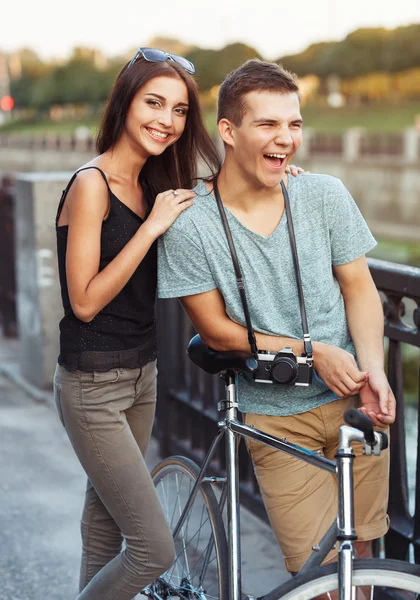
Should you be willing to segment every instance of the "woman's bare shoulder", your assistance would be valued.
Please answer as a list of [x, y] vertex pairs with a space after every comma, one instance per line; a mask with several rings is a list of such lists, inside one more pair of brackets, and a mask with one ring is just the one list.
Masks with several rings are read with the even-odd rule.
[[94, 211], [95, 213], [104, 211], [104, 215], [108, 211], [109, 203], [109, 189], [107, 183], [104, 178], [105, 172], [104, 175], [96, 168], [86, 168], [88, 165], [77, 171], [77, 175], [72, 184], [67, 195], [66, 202], [70, 211], [76, 210], [86, 212]]

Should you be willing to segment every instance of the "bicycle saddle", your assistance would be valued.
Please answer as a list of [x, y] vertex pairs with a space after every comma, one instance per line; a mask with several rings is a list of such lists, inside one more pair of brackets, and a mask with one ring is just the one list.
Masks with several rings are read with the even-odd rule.
[[196, 335], [190, 340], [187, 351], [188, 356], [195, 364], [208, 373], [212, 374], [216, 374], [227, 370], [240, 371], [251, 373], [255, 372], [258, 365], [256, 359], [251, 355], [243, 351], [233, 352], [219, 352], [212, 349], [204, 344], [199, 335]]

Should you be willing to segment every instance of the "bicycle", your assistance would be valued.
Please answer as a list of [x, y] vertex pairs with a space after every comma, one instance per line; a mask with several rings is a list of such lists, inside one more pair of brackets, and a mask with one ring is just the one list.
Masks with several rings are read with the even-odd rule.
[[[340, 600], [354, 600], [360, 597], [356, 590], [363, 589], [362, 597], [377, 600], [388, 598], [407, 600], [420, 600], [420, 566], [406, 562], [388, 559], [355, 559], [353, 544], [357, 537], [354, 525], [353, 492], [353, 453], [350, 443], [355, 442], [363, 443], [365, 454], [379, 455], [388, 445], [386, 433], [374, 431], [371, 420], [353, 408], [347, 411], [345, 417], [347, 424], [340, 428], [339, 449], [335, 461], [246, 425], [237, 419], [235, 377], [238, 372], [253, 373], [257, 366], [256, 359], [245, 353], [216, 352], [205, 346], [197, 334], [190, 342], [187, 352], [194, 363], [210, 374], [223, 373], [227, 398], [219, 402], [218, 408], [223, 417], [218, 424], [219, 429], [208, 451], [201, 468], [188, 458], [175, 456], [163, 460], [152, 472], [152, 477], [174, 537], [176, 557], [172, 567], [156, 581], [141, 592], [154, 600], [180, 599], [184, 600], [309, 600], [324, 594], [331, 599], [331, 592], [335, 592]], [[313, 550], [312, 554], [297, 575], [260, 598], [242, 594], [241, 583], [238, 458], [237, 449], [240, 437], [256, 440], [336, 475], [338, 482], [338, 508], [337, 519]], [[225, 435], [227, 476], [222, 478], [205, 475], [222, 437]], [[338, 562], [320, 566], [328, 553], [338, 543]], [[227, 502], [227, 528], [224, 524], [223, 513]]]

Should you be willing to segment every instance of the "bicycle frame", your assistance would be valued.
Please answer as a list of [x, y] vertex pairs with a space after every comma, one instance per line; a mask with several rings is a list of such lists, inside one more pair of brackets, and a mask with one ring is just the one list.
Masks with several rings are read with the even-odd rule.
[[[337, 522], [334, 522], [319, 543], [313, 547], [313, 551], [299, 573], [320, 565], [338, 540], [340, 546], [338, 556], [339, 600], [351, 600], [352, 592], [352, 577], [353, 543], [356, 538], [354, 523], [353, 478], [353, 463], [354, 455], [350, 443], [354, 441], [365, 442], [364, 434], [357, 429], [346, 426], [340, 428], [339, 448], [335, 462], [317, 453], [278, 438], [246, 425], [237, 420], [237, 412], [235, 374], [228, 371], [225, 375], [226, 391], [226, 399], [219, 403], [218, 410], [224, 414], [224, 419], [218, 422], [219, 429], [209, 449], [189, 498], [173, 532], [173, 537], [176, 538], [194, 501], [201, 483], [205, 481], [227, 483], [220, 499], [221, 511], [227, 498], [227, 526], [229, 569], [229, 600], [242, 600], [241, 579], [241, 566], [239, 492], [239, 477], [237, 443], [240, 437], [252, 439], [286, 453], [300, 460], [337, 475], [338, 485], [338, 505]], [[223, 436], [225, 435], [227, 478], [205, 477], [207, 469]], [[248, 600], [255, 600], [254, 596], [248, 596]], [[265, 596], [258, 599], [264, 600]]]

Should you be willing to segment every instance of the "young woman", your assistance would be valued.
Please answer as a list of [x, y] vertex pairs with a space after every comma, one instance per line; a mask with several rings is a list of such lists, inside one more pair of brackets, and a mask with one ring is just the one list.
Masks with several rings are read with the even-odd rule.
[[144, 460], [154, 418], [156, 395], [156, 333], [155, 329], [156, 239], [168, 229], [180, 213], [193, 204], [196, 169], [198, 161], [214, 174], [220, 167], [218, 154], [203, 125], [196, 85], [192, 77], [194, 66], [184, 58], [155, 49], [141, 48], [117, 78], [106, 109], [97, 142], [98, 156], [75, 173], [63, 193], [57, 216], [57, 243], [64, 316], [60, 324], [60, 354], [54, 380], [55, 399], [61, 420], [88, 478], [85, 502], [81, 525], [83, 547], [78, 600], [130, 600], [144, 587], [168, 569], [174, 558], [173, 541]]
[[193, 201], [196, 166], [199, 158], [214, 172], [219, 166], [218, 154], [203, 126], [196, 85], [191, 75], [195, 68], [186, 59], [154, 49], [140, 49], [133, 61], [124, 67], [116, 81], [105, 112], [97, 142], [98, 156], [75, 173], [62, 195], [56, 222], [60, 280], [65, 315], [60, 324], [60, 354], [54, 380], [55, 398], [60, 417], [88, 479], [81, 529], [83, 548], [78, 600], [130, 600], [144, 587], [170, 567], [174, 557], [173, 541], [143, 457], [150, 437], [156, 401], [156, 333], [155, 328], [156, 240]]

